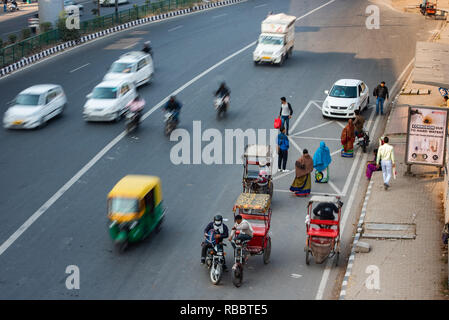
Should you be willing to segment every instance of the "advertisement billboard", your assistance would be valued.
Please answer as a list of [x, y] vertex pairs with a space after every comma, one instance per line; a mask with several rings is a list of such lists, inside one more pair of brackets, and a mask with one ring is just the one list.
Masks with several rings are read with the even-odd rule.
[[406, 164], [434, 165], [433, 166], [443, 167], [445, 163], [448, 116], [449, 109], [438, 107], [410, 106], [408, 112], [407, 140], [406, 145]]

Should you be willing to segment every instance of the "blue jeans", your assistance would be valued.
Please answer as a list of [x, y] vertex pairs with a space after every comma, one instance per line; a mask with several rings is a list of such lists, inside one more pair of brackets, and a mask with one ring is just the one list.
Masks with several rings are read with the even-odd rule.
[[[282, 126], [286, 128], [286, 135], [288, 135], [289, 125], [289, 116], [281, 116], [282, 124]], [[286, 127], [285, 125], [286, 123]]]
[[376, 106], [376, 114], [380, 113], [379, 112], [379, 104], [380, 106], [380, 111], [382, 115], [383, 113], [383, 107], [385, 99], [386, 98], [377, 97]]

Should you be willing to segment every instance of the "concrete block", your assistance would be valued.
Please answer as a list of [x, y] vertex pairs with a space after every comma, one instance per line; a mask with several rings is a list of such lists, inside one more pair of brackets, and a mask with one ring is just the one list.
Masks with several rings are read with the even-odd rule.
[[369, 243], [358, 241], [355, 248], [355, 252], [360, 253], [366, 253], [370, 252], [371, 247]]

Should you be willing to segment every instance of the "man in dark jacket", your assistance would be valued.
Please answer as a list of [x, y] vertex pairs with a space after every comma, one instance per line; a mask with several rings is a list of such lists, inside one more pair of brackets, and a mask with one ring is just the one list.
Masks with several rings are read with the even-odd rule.
[[[214, 235], [216, 243], [222, 243], [223, 239], [227, 238], [229, 235], [228, 227], [223, 223], [223, 217], [220, 215], [216, 215], [213, 221], [208, 224], [204, 230], [204, 235], [207, 236], [211, 230], [214, 230]], [[201, 259], [201, 263], [204, 264], [205, 262], [206, 253], [207, 249], [211, 247], [211, 244], [204, 241], [202, 244]], [[226, 263], [224, 261], [223, 270], [227, 270]]]
[[380, 112], [382, 116], [383, 114], [383, 107], [385, 99], [387, 99], [389, 98], [389, 94], [388, 89], [385, 85], [385, 83], [383, 80], [380, 85], [379, 85], [374, 89], [373, 96], [377, 97], [376, 104], [376, 115], [380, 114], [379, 113], [379, 104], [380, 106]]

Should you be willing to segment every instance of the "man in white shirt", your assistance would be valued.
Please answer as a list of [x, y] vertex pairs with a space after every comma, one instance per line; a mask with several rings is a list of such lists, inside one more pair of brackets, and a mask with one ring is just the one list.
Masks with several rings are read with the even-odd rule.
[[281, 106], [279, 115], [281, 118], [282, 123], [281, 127], [285, 127], [286, 129], [286, 135], [288, 135], [289, 125], [289, 120], [292, 116], [293, 112], [291, 105], [287, 102], [285, 97], [281, 97]]
[[241, 215], [236, 215], [235, 218], [235, 223], [232, 229], [230, 237], [227, 239], [231, 242], [237, 230], [241, 231], [240, 232], [236, 239], [243, 241], [252, 239], [253, 234], [253, 230], [250, 224], [247, 220], [243, 219]]
[[383, 140], [384, 143], [378, 149], [376, 161], [377, 166], [379, 169], [379, 162], [381, 162], [385, 191], [390, 187], [389, 182], [391, 178], [392, 167], [395, 167], [395, 162], [393, 146], [388, 144], [390, 138], [386, 137]]

